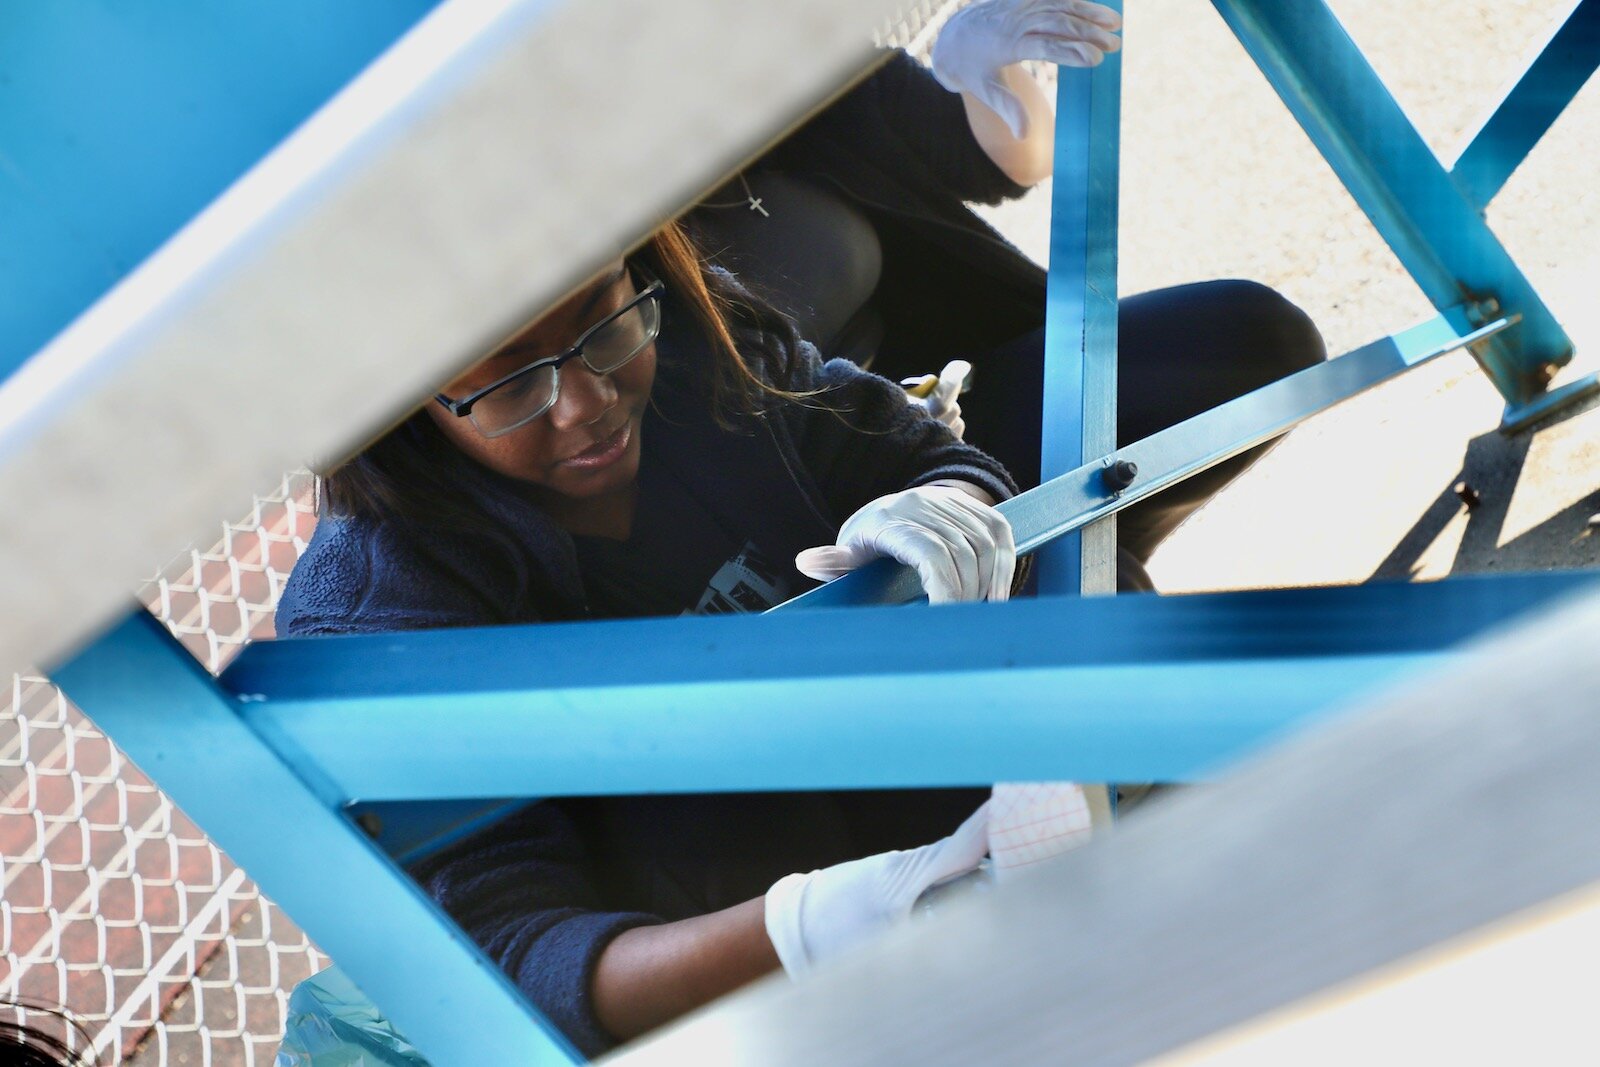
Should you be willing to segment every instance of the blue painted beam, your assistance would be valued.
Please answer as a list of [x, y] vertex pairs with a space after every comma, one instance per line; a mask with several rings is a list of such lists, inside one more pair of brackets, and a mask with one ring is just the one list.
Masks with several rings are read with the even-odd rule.
[[[1463, 308], [1455, 308], [1417, 326], [1291, 375], [1088, 463], [998, 506], [1012, 524], [1019, 550], [1023, 555], [1062, 535], [1110, 515], [1158, 491], [1285, 432], [1315, 414], [1424, 363], [1509, 328], [1514, 320], [1502, 318], [1474, 328]], [[890, 560], [880, 560], [774, 608], [774, 612], [916, 602], [925, 598], [915, 571]], [[1139, 472], [1135, 481], [1119, 493], [1108, 490], [1101, 479], [1101, 469], [1114, 458], [1136, 463]]]
[[241, 698], [241, 713], [291, 761], [328, 777], [344, 797], [368, 800], [530, 795], [954, 785], [1012, 779], [1179, 780], [1204, 774], [1332, 707], [1443, 658], [1459, 642], [1594, 579], [1579, 573], [1185, 597], [1043, 598], [1010, 603], [693, 619], [650, 619], [285, 640], [252, 645], [220, 680]]
[[49, 672], [67, 695], [342, 966], [435, 1066], [495, 1064], [566, 1065], [580, 1060], [562, 1037], [539, 1018], [499, 972], [361, 832], [335, 812], [322, 780], [304, 765], [293, 771], [256, 736], [239, 717], [237, 704], [220, 691], [208, 673], [145, 610], [137, 609], [120, 625], [70, 661]]
[[[1438, 357], [1513, 327], [1515, 318], [1502, 318], [1475, 328], [1468, 323], [1461, 309], [1451, 309], [1447, 314], [1269, 384], [1087, 464], [1073, 473], [1002, 505], [1016, 532], [1019, 550], [1024, 552], [1072, 527], [1118, 511], [1173, 484], [1284, 433], [1317, 414]], [[1103, 483], [1101, 470], [1114, 459], [1131, 462], [1139, 472], [1126, 489], [1111, 492]]]
[[1521, 314], [1522, 323], [1503, 338], [1473, 347], [1474, 355], [1513, 411], [1541, 395], [1552, 368], [1571, 360], [1573, 345], [1467, 197], [1445, 171], [1323, 0], [1213, 0], [1214, 5], [1391, 249], [1436, 309], [1496, 299], [1496, 314]]
[[6, 5], [0, 39], [0, 250], [0, 378], [4, 377], [150, 254], [435, 5], [436, 0], [275, 0], [271, 3], [217, 3], [210, 0], [163, 0], [159, 3], [107, 3], [102, 0], [53, 0]]
[[1455, 162], [1450, 174], [1471, 202], [1481, 210], [1489, 204], [1508, 179], [1600, 65], [1600, 0], [1579, 0], [1571, 12], [1477, 132]]
[[[1058, 80], [1046, 320], [1041, 469], [1042, 481], [1061, 475], [1116, 447], [1117, 260], [1118, 236], [1121, 52], [1108, 55], [1098, 67], [1090, 69], [1059, 68]], [[1038, 589], [1045, 594], [1113, 593], [1116, 580], [1116, 524], [1112, 517], [1088, 529], [1063, 536], [1037, 554]]]

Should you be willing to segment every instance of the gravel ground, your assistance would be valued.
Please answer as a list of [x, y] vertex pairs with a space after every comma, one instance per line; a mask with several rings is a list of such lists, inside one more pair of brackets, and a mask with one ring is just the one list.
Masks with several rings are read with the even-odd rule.
[[[1151, 571], [1164, 591], [1356, 582], [1375, 577], [1437, 577], [1454, 572], [1600, 564], [1600, 536], [1591, 536], [1586, 519], [1600, 509], [1600, 409], [1583, 408], [1512, 438], [1496, 432], [1502, 403], [1465, 354], [1446, 358], [1310, 421], [1180, 530], [1158, 553]], [[1273, 285], [1313, 316], [1336, 354], [1431, 316], [1432, 310], [1213, 10], [1197, 0], [1142, 0], [1128, 5], [1125, 38], [1119, 287], [1126, 293], [1206, 278], [1249, 277]], [[1335, 0], [1333, 7], [1435, 152], [1449, 162], [1570, 8], [1572, 0], [1437, 0], [1401, 5], [1360, 0]], [[1579, 356], [1560, 381], [1600, 365], [1600, 310], [1594, 295], [1600, 265], [1600, 78], [1583, 90], [1491, 205], [1488, 221], [1575, 341]], [[1044, 260], [1048, 231], [1048, 187], [990, 214], [1031, 256]], [[1465, 473], [1485, 502], [1468, 514], [1450, 490]]]

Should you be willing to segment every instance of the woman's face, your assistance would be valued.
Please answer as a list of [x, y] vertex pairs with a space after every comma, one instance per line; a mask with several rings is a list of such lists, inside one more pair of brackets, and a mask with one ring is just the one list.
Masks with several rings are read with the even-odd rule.
[[[572, 503], [602, 497], [633, 485], [639, 466], [641, 425], [657, 366], [653, 342], [630, 361], [610, 374], [595, 375], [577, 358], [560, 366], [558, 399], [547, 412], [527, 424], [496, 438], [484, 437], [468, 418], [458, 417], [437, 403], [426, 408], [452, 445], [490, 469], [544, 489]], [[556, 355], [570, 347], [584, 331], [627, 303], [638, 291], [629, 272], [619, 261], [602, 278], [566, 300], [443, 390], [448, 397], [461, 398], [537, 360]]]

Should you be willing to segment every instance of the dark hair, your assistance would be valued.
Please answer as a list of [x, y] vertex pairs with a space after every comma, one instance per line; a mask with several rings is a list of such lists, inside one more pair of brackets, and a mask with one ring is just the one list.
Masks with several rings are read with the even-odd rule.
[[[20, 1002], [4, 1004], [5, 1011], [15, 1014], [16, 1018], [0, 1018], [0, 1063], [7, 1067], [90, 1067], [98, 1061], [87, 1031], [67, 1013], [58, 1009]], [[47, 1017], [55, 1024], [48, 1029], [25, 1021], [30, 1014]]]
[[[759, 417], [772, 400], [810, 396], [790, 390], [798, 338], [793, 322], [740, 285], [731, 275], [711, 267], [678, 223], [669, 223], [656, 233], [628, 260], [639, 263], [663, 280], [675, 304], [687, 311], [694, 327], [709, 344], [713, 358], [709, 376], [714, 415], [719, 423], [732, 429], [743, 420]], [[425, 411], [418, 411], [352, 458], [323, 476], [326, 507], [332, 513], [408, 525], [445, 525], [482, 534], [497, 544], [504, 540], [459, 491], [460, 462], [453, 447]]]

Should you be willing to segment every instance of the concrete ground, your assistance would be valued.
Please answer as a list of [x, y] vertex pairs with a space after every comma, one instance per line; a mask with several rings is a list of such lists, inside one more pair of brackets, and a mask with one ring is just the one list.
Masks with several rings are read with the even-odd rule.
[[[1307, 422], [1171, 537], [1154, 558], [1151, 573], [1164, 592], [1358, 582], [1375, 577], [1432, 578], [1463, 572], [1600, 565], [1600, 530], [1587, 524], [1600, 509], [1600, 404], [1584, 404], [1515, 437], [1497, 432], [1503, 403], [1467, 355], [1456, 353]], [[1433, 311], [1210, 6], [1198, 0], [1141, 0], [1127, 6], [1123, 109], [1120, 290], [1127, 293], [1211, 277], [1248, 277], [1271, 284], [1310, 313], [1336, 354], [1426, 319]], [[1334, 0], [1333, 7], [1436, 153], [1450, 162], [1571, 6], [1571, 0], [1431, 0], [1410, 4]], [[1493, 202], [1487, 219], [1577, 345], [1577, 357], [1556, 384], [1600, 366], [1600, 93], [1600, 77], [1588, 84]], [[1048, 242], [1048, 185], [989, 215], [1018, 244], [1043, 262]], [[1451, 490], [1463, 478], [1478, 490], [1482, 503], [1469, 512]]]

